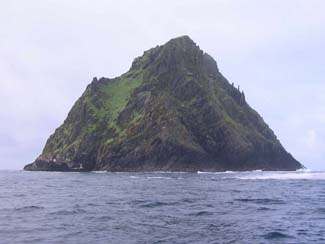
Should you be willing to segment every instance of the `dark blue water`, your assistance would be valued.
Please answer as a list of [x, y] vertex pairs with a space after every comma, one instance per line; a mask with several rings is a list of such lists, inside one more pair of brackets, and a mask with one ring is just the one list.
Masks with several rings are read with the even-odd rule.
[[203, 174], [173, 173], [58, 173], [11, 171], [0, 171], [0, 243], [151, 243], [325, 243], [325, 173], [319, 172], [275, 173], [267, 172]]

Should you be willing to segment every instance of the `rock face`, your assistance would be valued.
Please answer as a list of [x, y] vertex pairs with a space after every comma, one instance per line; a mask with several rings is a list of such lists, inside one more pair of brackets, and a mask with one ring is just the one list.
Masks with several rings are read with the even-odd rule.
[[135, 59], [130, 70], [118, 78], [110, 79], [106, 78], [94, 79], [74, 105], [63, 124], [49, 138], [41, 155], [31, 164], [25, 166], [24, 170], [69, 171], [89, 171], [93, 170], [126, 171], [213, 171], [236, 170], [240, 171], [260, 169], [265, 170], [295, 170], [303, 167], [282, 146], [272, 131], [259, 115], [247, 104], [244, 94], [228, 82], [219, 71], [216, 63], [212, 57], [205, 53], [186, 35], [171, 40], [162, 46], [158, 46], [145, 52], [142, 56]]

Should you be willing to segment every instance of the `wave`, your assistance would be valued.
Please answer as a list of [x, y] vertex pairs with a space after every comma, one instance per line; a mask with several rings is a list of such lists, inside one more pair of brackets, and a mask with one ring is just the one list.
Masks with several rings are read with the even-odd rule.
[[104, 170], [102, 171], [91, 171], [91, 173], [99, 174], [108, 173], [108, 171]]
[[269, 180], [273, 179], [278, 180], [325, 180], [325, 172], [323, 171], [322, 171], [301, 170], [298, 171], [290, 172], [269, 172], [265, 171], [261, 172], [244, 173], [240, 174], [234, 178], [245, 180]]
[[195, 216], [206, 216], [213, 215], [213, 213], [212, 212], [204, 211], [198, 211], [200, 212], [191, 213], [188, 215]]
[[281, 232], [275, 231], [273, 231], [268, 233], [262, 236], [264, 237], [264, 238], [268, 240], [277, 239], [287, 238], [291, 238], [291, 236]]
[[267, 205], [267, 204], [271, 205], [278, 204], [284, 204], [286, 203], [282, 200], [278, 199], [259, 198], [254, 199], [250, 198], [242, 198], [238, 199], [235, 199], [235, 200], [240, 202], [251, 203]]
[[197, 171], [198, 174], [214, 174], [218, 172], [209, 172]]
[[[150, 179], [180, 179], [178, 180], [182, 179], [184, 179], [180, 177], [176, 178], [167, 177], [159, 176], [149, 176], [145, 178]], [[133, 175], [129, 177], [132, 179], [137, 179], [142, 177], [139, 176], [133, 176]]]
[[163, 202], [158, 201], [154, 202], [149, 202], [141, 205], [138, 207], [145, 208], [153, 208], [158, 207], [171, 205], [175, 205], [175, 203], [167, 203]]
[[222, 171], [214, 172], [210, 171], [212, 172], [206, 171], [197, 171], [198, 174], [228, 174], [243, 173], [261, 172], [264, 172], [260, 169], [256, 170], [246, 171]]
[[17, 211], [27, 211], [40, 210], [45, 208], [41, 206], [30, 205], [32, 206], [28, 206], [18, 207], [14, 209]]
[[177, 202], [167, 202], [155, 201], [139, 200], [134, 200], [130, 202], [131, 205], [136, 206], [142, 208], [153, 208], [157, 207], [173, 205], [177, 205], [179, 203]]
[[74, 215], [82, 213], [85, 213], [86, 211], [82, 209], [75, 209], [71, 210], [60, 210], [53, 212], [50, 213], [50, 215]]
[[173, 179], [171, 177], [167, 177], [157, 176], [150, 176], [146, 178], [149, 179]]
[[235, 171], [222, 171], [216, 172], [202, 171], [197, 171], [198, 174], [226, 174], [239, 173]]
[[141, 177], [135, 176], [130, 176], [130, 178], [134, 179], [139, 178]]
[[301, 168], [303, 169], [297, 169], [296, 172], [313, 172], [313, 170], [305, 168]]

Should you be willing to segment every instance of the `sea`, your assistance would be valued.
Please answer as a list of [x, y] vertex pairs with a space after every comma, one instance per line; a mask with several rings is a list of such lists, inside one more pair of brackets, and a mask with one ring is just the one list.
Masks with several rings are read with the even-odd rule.
[[269, 172], [255, 171], [251, 172], [197, 173], [172, 173], [166, 172], [144, 173], [118, 173], [100, 172], [78, 173], [42, 172], [8, 171], [2, 170], [0, 174], [0, 243], [74, 243], [78, 244], [103, 243], [121, 244], [166, 243], [282, 243], [325, 243], [325, 171]]

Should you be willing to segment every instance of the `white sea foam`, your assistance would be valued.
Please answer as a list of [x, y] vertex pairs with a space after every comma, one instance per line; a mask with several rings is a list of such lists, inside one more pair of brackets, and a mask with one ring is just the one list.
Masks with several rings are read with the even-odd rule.
[[262, 170], [254, 170], [251, 172], [262, 172]]
[[137, 176], [131, 176], [129, 177], [134, 179], [137, 178], [141, 178]]
[[[225, 173], [225, 171], [215, 172], [200, 171], [196, 172], [199, 174], [222, 174], [227, 173], [227, 170]], [[228, 171], [229, 172], [230, 172], [232, 171]]]
[[104, 173], [108, 173], [109, 172], [105, 170], [103, 171], [90, 171], [93, 173], [100, 174]]
[[248, 180], [265, 180], [269, 179], [288, 180], [325, 180], [325, 172], [323, 171], [298, 170], [300, 171], [288, 172], [265, 172], [267, 171], [261, 172], [243, 173], [239, 173], [235, 178], [239, 179]]
[[304, 168], [303, 169], [299, 169], [295, 171], [297, 172], [313, 172], [313, 170]]
[[162, 177], [159, 176], [155, 177], [146, 177], [149, 179], [173, 179], [170, 177]]

